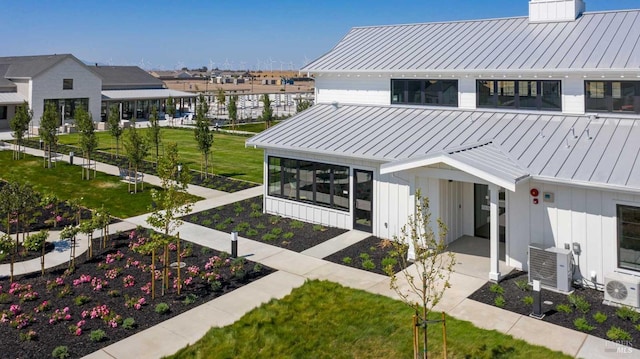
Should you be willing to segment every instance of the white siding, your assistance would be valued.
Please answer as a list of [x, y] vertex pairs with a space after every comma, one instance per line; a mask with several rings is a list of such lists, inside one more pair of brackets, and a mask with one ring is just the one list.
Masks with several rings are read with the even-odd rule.
[[[603, 275], [615, 271], [622, 271], [617, 268], [617, 235], [616, 204], [625, 203], [640, 206], [640, 196], [636, 195], [531, 181], [528, 185], [519, 186], [516, 193], [509, 196], [510, 222], [508, 226], [510, 245], [507, 261], [510, 266], [527, 270], [527, 246], [531, 243], [542, 243], [547, 246], [564, 247], [566, 243], [572, 247], [573, 243], [578, 243], [581, 250], [580, 255], [574, 255], [574, 259], [577, 264], [574, 279], [585, 279], [585, 284], [590, 285], [588, 280], [592, 271], [597, 274], [597, 285], [603, 285]], [[532, 187], [539, 190], [539, 203], [535, 205], [529, 192]], [[543, 192], [551, 192], [554, 196], [554, 202], [543, 202]]]
[[466, 109], [476, 109], [476, 79], [472, 77], [458, 79], [459, 83], [459, 107]]
[[[50, 99], [81, 98], [89, 98], [89, 109], [94, 121], [100, 121], [101, 97], [102, 80], [96, 75], [84, 66], [69, 58], [67, 58], [31, 80], [31, 91], [30, 104], [34, 112], [33, 119], [34, 125], [38, 125], [44, 110], [44, 99]], [[63, 90], [63, 79], [73, 79], [73, 90]]]
[[585, 114], [584, 78], [567, 78], [562, 81], [561, 87], [562, 93], [562, 98], [563, 112], [573, 114]]
[[331, 103], [336, 102], [340, 103], [357, 104], [390, 105], [390, 81], [389, 77], [379, 77], [372, 75], [341, 75], [333, 75], [330, 77], [322, 76], [316, 78], [315, 82], [316, 88], [316, 103]]

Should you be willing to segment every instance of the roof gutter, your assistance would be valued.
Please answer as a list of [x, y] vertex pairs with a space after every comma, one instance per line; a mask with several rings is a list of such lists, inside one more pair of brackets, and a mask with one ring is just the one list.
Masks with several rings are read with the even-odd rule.
[[569, 186], [581, 187], [586, 189], [599, 190], [621, 192], [640, 194], [640, 188], [629, 187], [625, 186], [608, 184], [596, 183], [584, 181], [560, 179], [546, 176], [532, 176], [531, 180], [546, 183]]

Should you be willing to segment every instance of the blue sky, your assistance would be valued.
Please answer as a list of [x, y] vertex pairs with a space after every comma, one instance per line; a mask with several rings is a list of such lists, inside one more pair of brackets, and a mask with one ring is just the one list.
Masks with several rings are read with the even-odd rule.
[[[117, 65], [136, 65], [148, 68], [169, 69], [206, 66], [213, 62], [215, 67], [278, 69], [298, 68], [329, 50], [354, 26], [414, 23], [517, 16], [527, 16], [529, 0], [384, 0], [264, 0], [260, 1], [216, 0], [149, 1], [127, 0], [78, 1], [66, 0], [4, 0], [2, 5], [3, 25], [0, 35], [1, 42], [0, 56], [70, 53], [85, 61]], [[640, 8], [640, 0], [586, 0], [587, 11], [595, 11]]]

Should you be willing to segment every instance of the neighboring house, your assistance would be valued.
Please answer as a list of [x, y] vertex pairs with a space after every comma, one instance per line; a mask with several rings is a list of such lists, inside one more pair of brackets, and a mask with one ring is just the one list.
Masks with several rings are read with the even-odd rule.
[[105, 119], [107, 106], [115, 102], [120, 105], [125, 118], [132, 118], [135, 112], [137, 118], [147, 118], [151, 106], [156, 105], [160, 110], [166, 98], [171, 96], [177, 99], [179, 103], [195, 98], [194, 94], [165, 89], [162, 82], [136, 66], [88, 66], [69, 53], [60, 55], [51, 55], [0, 57], [0, 129], [9, 129], [9, 121], [15, 114], [15, 107], [27, 100], [33, 112], [32, 127], [38, 127], [46, 102], [54, 102], [60, 114], [60, 123], [72, 121], [77, 108], [81, 107], [90, 112], [95, 122]]
[[529, 246], [569, 248], [576, 267], [572, 278], [599, 289], [613, 272], [631, 282], [639, 283], [640, 270], [640, 10], [585, 13], [582, 0], [531, 0], [529, 17], [353, 28], [333, 49], [301, 70], [316, 77], [315, 106], [248, 140], [247, 145], [265, 149], [265, 212], [348, 229], [359, 229], [383, 238], [394, 238], [413, 212], [416, 190], [429, 197], [433, 218], [441, 217], [449, 228], [447, 243], [468, 235], [488, 244], [490, 255], [489, 280], [501, 280], [500, 258], [510, 267], [528, 270]]

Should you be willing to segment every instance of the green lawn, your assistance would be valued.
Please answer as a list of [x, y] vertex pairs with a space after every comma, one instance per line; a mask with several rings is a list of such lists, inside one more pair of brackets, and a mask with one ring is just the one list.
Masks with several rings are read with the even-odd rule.
[[[310, 281], [281, 300], [274, 300], [248, 313], [232, 325], [221, 328], [213, 328], [199, 341], [179, 351], [171, 357], [175, 359], [194, 358], [412, 358], [412, 311], [402, 302], [358, 290], [349, 289], [333, 283], [324, 281]], [[501, 333], [477, 328], [470, 323], [448, 317], [447, 325], [448, 358], [570, 358], [562, 354], [543, 347], [535, 346]], [[434, 324], [429, 331], [430, 357], [442, 358], [442, 331], [440, 325]]]
[[[149, 208], [151, 204], [151, 185], [145, 184], [144, 191], [133, 194], [129, 193], [127, 183], [120, 181], [119, 177], [97, 172], [97, 178], [89, 180], [82, 180], [80, 167], [61, 162], [56, 164], [54, 168], [48, 169], [44, 167], [43, 158], [26, 155], [22, 160], [12, 160], [12, 151], [0, 151], [0, 178], [9, 181], [14, 181], [22, 183], [30, 183], [36, 191], [42, 194], [53, 193], [62, 200], [81, 198], [80, 202], [83, 206], [94, 209], [100, 208], [103, 204], [114, 217], [125, 218], [150, 212]], [[196, 200], [200, 198], [193, 196]]]
[[[263, 183], [263, 149], [245, 148], [246, 137], [216, 132], [214, 136], [214, 142], [212, 150], [212, 157], [210, 162], [213, 166], [212, 172], [219, 175], [259, 183]], [[177, 142], [181, 160], [192, 169], [200, 170], [201, 164], [201, 154], [198, 150], [193, 129], [180, 129], [162, 128], [162, 137], [164, 142]], [[115, 140], [106, 132], [97, 132], [99, 140], [99, 150], [115, 153]], [[60, 135], [60, 144], [78, 145], [79, 134], [74, 134]], [[152, 148], [148, 159], [155, 161], [155, 148]], [[120, 145], [120, 154], [124, 154], [124, 147], [121, 141], [126, 137], [125, 133], [121, 138]], [[141, 131], [144, 135], [147, 130], [142, 127]], [[161, 145], [160, 154], [163, 150]]]

